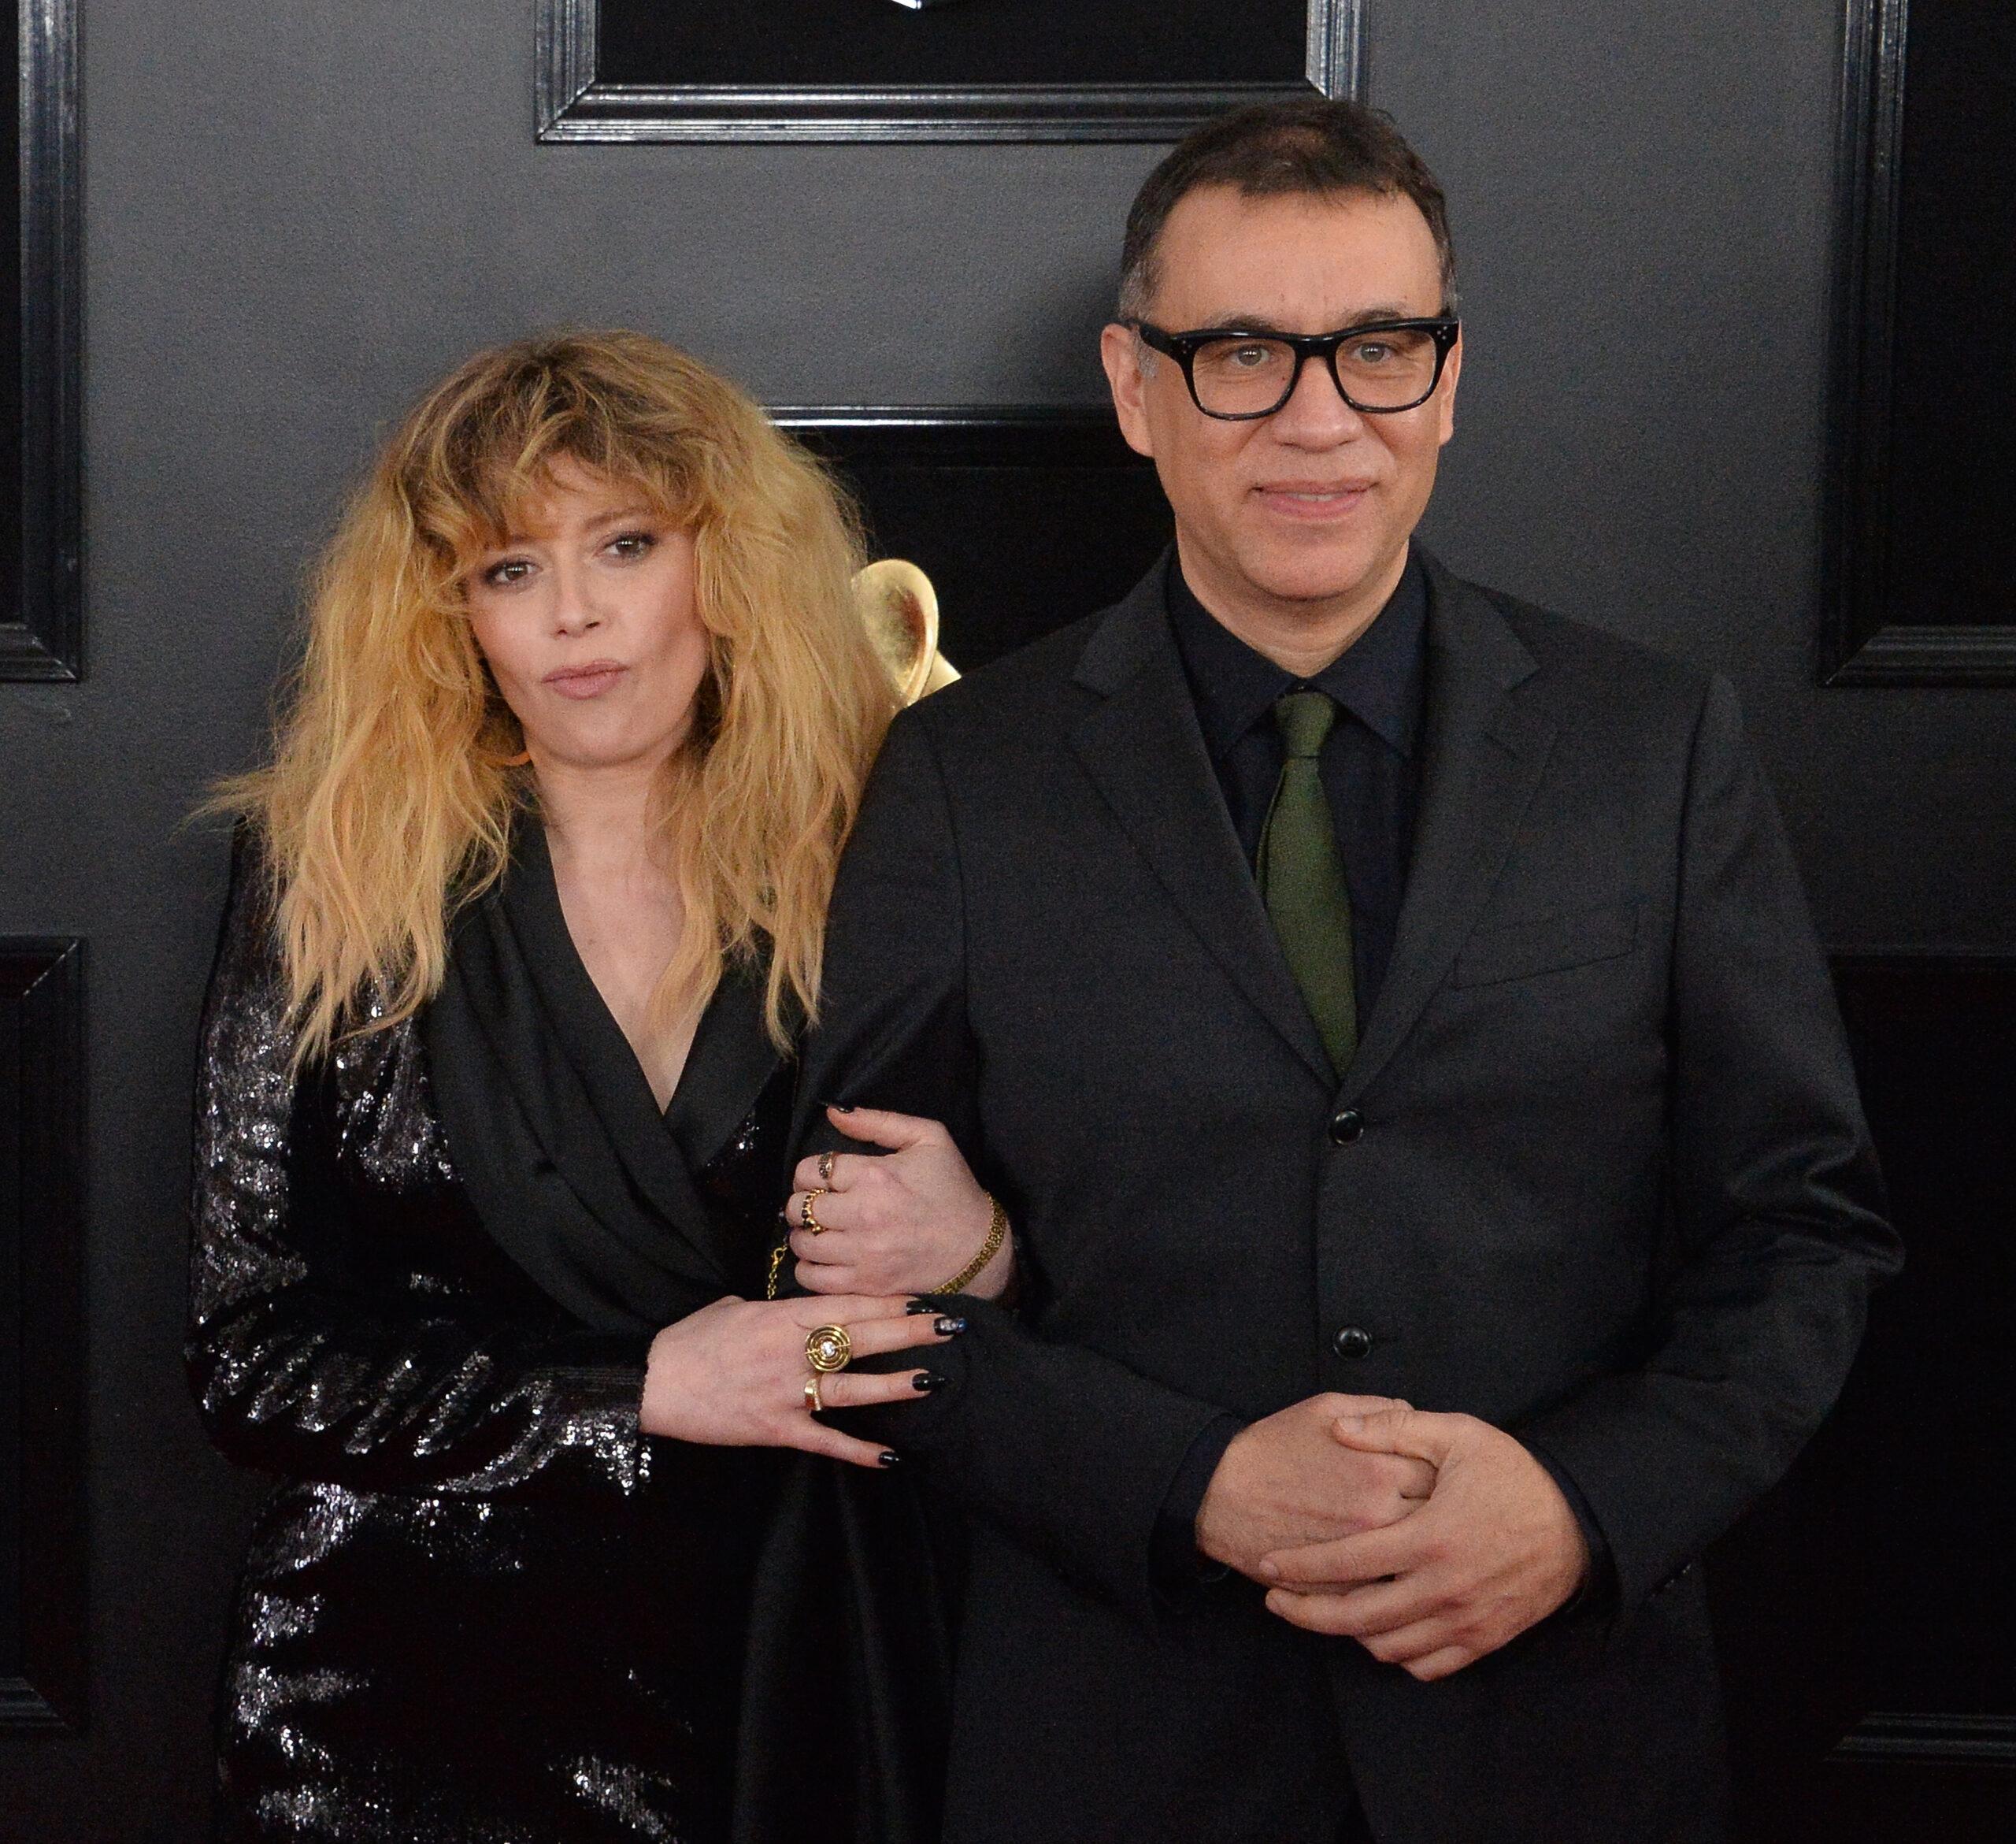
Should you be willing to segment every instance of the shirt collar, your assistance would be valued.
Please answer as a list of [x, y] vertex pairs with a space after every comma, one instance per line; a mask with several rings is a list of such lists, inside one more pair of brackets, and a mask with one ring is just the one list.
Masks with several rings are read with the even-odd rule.
[[1189, 588], [1172, 549], [1166, 581], [1166, 596], [1171, 625], [1195, 703], [1206, 747], [1215, 762], [1268, 713], [1279, 697], [1304, 684], [1323, 691], [1403, 758], [1413, 755], [1421, 708], [1429, 588], [1418, 553], [1411, 547], [1402, 577], [1386, 604], [1354, 644], [1328, 666], [1306, 681], [1299, 680], [1242, 640], [1211, 615]]

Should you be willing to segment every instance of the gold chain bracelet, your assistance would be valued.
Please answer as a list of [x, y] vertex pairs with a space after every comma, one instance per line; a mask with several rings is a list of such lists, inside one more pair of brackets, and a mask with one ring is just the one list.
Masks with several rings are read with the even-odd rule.
[[984, 1269], [999, 1252], [1008, 1234], [1009, 1219], [1003, 1207], [991, 1193], [987, 1193], [992, 1212], [989, 1233], [977, 1254], [969, 1263], [943, 1286], [928, 1290], [933, 1294], [948, 1295], [959, 1293]]

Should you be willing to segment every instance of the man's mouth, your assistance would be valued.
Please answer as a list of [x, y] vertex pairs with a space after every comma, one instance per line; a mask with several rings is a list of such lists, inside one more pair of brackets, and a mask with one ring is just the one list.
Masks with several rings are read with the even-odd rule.
[[1269, 506], [1292, 513], [1308, 512], [1316, 514], [1347, 509], [1361, 499], [1369, 489], [1371, 482], [1316, 482], [1289, 481], [1264, 484], [1254, 489]]

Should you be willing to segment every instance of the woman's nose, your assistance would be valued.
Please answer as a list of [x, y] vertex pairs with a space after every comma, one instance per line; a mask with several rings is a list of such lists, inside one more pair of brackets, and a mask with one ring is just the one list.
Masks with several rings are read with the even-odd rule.
[[604, 616], [589, 581], [584, 572], [563, 570], [556, 573], [553, 617], [555, 632], [572, 635], [587, 631], [602, 625]]

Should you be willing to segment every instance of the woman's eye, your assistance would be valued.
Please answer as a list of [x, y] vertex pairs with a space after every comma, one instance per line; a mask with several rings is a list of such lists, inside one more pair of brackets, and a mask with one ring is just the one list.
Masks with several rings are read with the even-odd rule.
[[620, 534], [609, 540], [607, 548], [619, 558], [630, 559], [640, 558], [648, 554], [654, 547], [657, 541], [654, 534], [641, 531]]
[[486, 585], [494, 588], [510, 587], [524, 581], [531, 574], [532, 566], [528, 561], [522, 558], [506, 558], [492, 564], [483, 572], [482, 580]]

